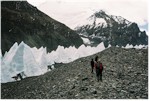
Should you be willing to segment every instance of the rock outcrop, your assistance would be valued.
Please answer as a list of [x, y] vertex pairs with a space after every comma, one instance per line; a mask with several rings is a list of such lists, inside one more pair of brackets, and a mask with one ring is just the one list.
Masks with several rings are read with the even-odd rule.
[[74, 31], [65, 25], [51, 18], [42, 12], [40, 11], [35, 7], [31, 5], [26, 1], [2, 1], [1, 4], [1, 46], [2, 52], [3, 54], [10, 49], [12, 45], [16, 42], [20, 43], [23, 41], [28, 45], [31, 47], [35, 47], [40, 48], [41, 46], [46, 47], [47, 47], [48, 52], [50, 52], [53, 50], [57, 49], [58, 45], [60, 45], [66, 47], [72, 46], [79, 47], [83, 42], [79, 35]]

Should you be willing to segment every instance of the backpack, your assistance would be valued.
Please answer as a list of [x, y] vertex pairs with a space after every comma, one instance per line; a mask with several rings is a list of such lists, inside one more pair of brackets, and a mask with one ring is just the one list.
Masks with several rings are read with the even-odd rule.
[[100, 65], [100, 70], [103, 70], [103, 67], [101, 62]]
[[101, 62], [97, 62], [96, 64], [96, 68], [102, 70], [103, 70], [103, 67]]

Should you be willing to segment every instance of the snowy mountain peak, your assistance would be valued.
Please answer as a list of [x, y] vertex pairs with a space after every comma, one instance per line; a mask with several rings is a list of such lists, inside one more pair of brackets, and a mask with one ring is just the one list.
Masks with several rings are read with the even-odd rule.
[[101, 10], [100, 11], [96, 11], [93, 15], [90, 16], [92, 17], [95, 16], [93, 17], [99, 18], [110, 17], [104, 12], [106, 11]]
[[147, 45], [148, 43], [148, 37], [145, 32], [141, 32], [139, 29], [138, 25], [135, 23], [133, 23], [120, 16], [109, 15], [104, 12], [106, 11], [100, 10], [91, 15], [87, 20], [91, 21], [91, 23], [83, 24], [85, 25], [78, 26], [75, 28], [76, 32], [83, 38], [87, 38], [90, 40], [91, 46], [97, 46], [99, 43], [104, 42], [105, 47], [108, 47], [109, 44], [113, 46], [117, 46], [115, 45], [121, 46], [125, 46], [128, 44], [135, 46], [136, 45]]
[[[95, 23], [97, 23], [98, 20], [96, 19], [102, 19], [106, 22], [103, 24], [108, 25], [104, 27], [111, 26], [115, 23], [122, 24], [126, 24], [127, 25], [131, 23], [132, 22], [130, 22], [122, 17], [120, 16], [110, 15], [105, 13], [105, 11], [101, 10], [94, 13], [94, 14], [89, 17], [95, 19]], [[102, 21], [101, 23], [103, 23]]]

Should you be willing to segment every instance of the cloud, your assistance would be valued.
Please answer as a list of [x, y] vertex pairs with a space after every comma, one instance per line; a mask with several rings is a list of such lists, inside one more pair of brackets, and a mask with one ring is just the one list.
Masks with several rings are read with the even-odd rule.
[[28, 0], [26, 1], [34, 6], [38, 6], [37, 7], [41, 5], [48, 0]]
[[[65, 24], [73, 29], [77, 24], [78, 23], [80, 23], [80, 21], [83, 21], [93, 13], [96, 11], [101, 10], [101, 9], [106, 11], [108, 14], [113, 15], [121, 16], [128, 20], [132, 22], [136, 22], [140, 26], [144, 25], [148, 23], [148, 0], [45, 0], [41, 3], [43, 4], [37, 3], [37, 8], [45, 13], [51, 17]], [[34, 0], [27, 0], [30, 1], [36, 1]]]

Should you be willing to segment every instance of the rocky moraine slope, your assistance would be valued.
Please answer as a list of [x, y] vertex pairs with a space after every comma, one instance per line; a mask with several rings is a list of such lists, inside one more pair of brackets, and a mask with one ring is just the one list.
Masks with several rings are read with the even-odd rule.
[[2, 1], [1, 4], [1, 46], [2, 52], [3, 54], [10, 49], [15, 42], [21, 43], [19, 42], [23, 41], [28, 45], [31, 47], [35, 47], [40, 48], [41, 46], [46, 47], [49, 52], [56, 49], [58, 46], [59, 45], [66, 47], [72, 46], [79, 47], [83, 42], [79, 35], [74, 31], [65, 25], [57, 21], [40, 11], [35, 7], [31, 5], [26, 1]]
[[[6, 83], [2, 83], [1, 86], [1, 98], [4, 99], [148, 99], [148, 49], [126, 49], [120, 48], [112, 47], [94, 55], [78, 59], [77, 60], [67, 64], [60, 64], [59, 67], [58, 67], [51, 71], [39, 76], [35, 77], [30, 77], [25, 79], [21, 81]], [[90, 60], [96, 56], [97, 54], [100, 58], [104, 66], [103, 77], [103, 82], [97, 82], [95, 75], [96, 74], [91, 74], [90, 61]]]

